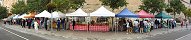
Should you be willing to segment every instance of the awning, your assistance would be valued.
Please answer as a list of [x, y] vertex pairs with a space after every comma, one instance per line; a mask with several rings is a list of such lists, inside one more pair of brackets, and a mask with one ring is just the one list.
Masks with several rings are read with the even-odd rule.
[[139, 15], [139, 18], [154, 18], [154, 15], [148, 13], [143, 10], [142, 10], [136, 15]]
[[25, 18], [34, 18], [36, 14], [37, 13], [30, 13], [27, 15], [23, 17]]
[[75, 12], [67, 14], [65, 15], [67, 16], [88, 16], [88, 14], [84, 12], [80, 7], [79, 10], [78, 8]]
[[106, 9], [105, 7], [101, 6], [99, 9], [91, 13], [90, 12], [90, 16], [113, 16], [114, 18], [115, 15], [116, 14]]
[[167, 13], [163, 11], [158, 14], [154, 16], [156, 17], [154, 18], [173, 18], [171, 16], [166, 14]]
[[25, 18], [23, 17], [28, 15], [26, 14], [27, 13], [23, 14], [17, 18]]
[[18, 15], [17, 15], [12, 18], [15, 19], [16, 19], [20, 16]]
[[51, 16], [51, 14], [47, 11], [45, 10], [39, 14], [35, 15], [35, 17], [43, 17], [50, 18]]
[[133, 13], [126, 8], [124, 9], [119, 13], [114, 16], [117, 17], [123, 17], [134, 18], [138, 18], [139, 16]]
[[56, 11], [55, 10], [52, 14], [52, 18], [61, 18], [65, 16], [62, 12]]

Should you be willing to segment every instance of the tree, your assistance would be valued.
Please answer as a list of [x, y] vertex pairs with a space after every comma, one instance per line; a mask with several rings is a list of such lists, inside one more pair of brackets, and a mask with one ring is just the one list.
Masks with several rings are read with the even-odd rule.
[[54, 2], [56, 6], [55, 10], [58, 10], [64, 12], [68, 12], [70, 10], [74, 9], [75, 10], [81, 7], [82, 7], [85, 2], [85, 0], [53, 0], [53, 4]]
[[14, 14], [22, 14], [28, 12], [28, 8], [27, 5], [25, 5], [24, 1], [19, 1], [11, 7], [14, 7], [10, 10], [13, 10], [11, 12]]
[[42, 12], [44, 10], [48, 9], [46, 6], [47, 4], [51, 2], [51, 0], [27, 0], [27, 3], [29, 11], [33, 11]]
[[171, 0], [170, 3], [170, 7], [171, 7], [173, 11], [174, 17], [174, 19], [176, 14], [180, 14], [182, 11], [186, 10], [186, 8], [184, 4], [181, 4], [183, 3], [179, 0]]
[[190, 17], [191, 17], [191, 9], [187, 9], [183, 11], [184, 15]]
[[7, 7], [4, 7], [0, 6], [0, 19], [2, 19], [6, 17], [7, 17], [8, 12], [6, 8]]
[[118, 9], [118, 8], [126, 6], [128, 3], [127, 4], [126, 0], [98, 0], [102, 2], [102, 5], [108, 6], [113, 9], [111, 10], [114, 11], [114, 9]]
[[142, 0], [143, 4], [142, 6], [141, 4], [139, 9], [141, 9], [146, 11], [150, 13], [154, 13], [152, 14], [163, 11], [166, 6], [166, 3], [165, 5], [164, 0]]

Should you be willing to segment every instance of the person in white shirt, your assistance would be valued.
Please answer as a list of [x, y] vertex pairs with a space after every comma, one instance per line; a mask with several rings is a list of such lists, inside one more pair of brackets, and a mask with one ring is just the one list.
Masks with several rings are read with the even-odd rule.
[[135, 30], [133, 31], [137, 33], [138, 31], [139, 33], [139, 24], [138, 20], [135, 20], [133, 23]]
[[144, 24], [144, 29], [143, 27], [144, 32], [147, 32], [148, 28], [147, 30], [148, 24], [147, 20], [143, 21]]
[[37, 21], [34, 22], [35, 30], [37, 32], [38, 32], [38, 28], [39, 24], [38, 25]]
[[129, 23], [127, 19], [126, 23], [127, 31], [126, 29], [127, 33], [126, 34], [130, 33], [129, 32], [129, 26], [130, 28]]
[[150, 32], [151, 28], [152, 25], [150, 21], [146, 21], [148, 22], [147, 25], [148, 23], [147, 30], [148, 28], [147, 32]]
[[186, 29], [188, 27], [189, 23], [188, 19], [187, 21], [186, 19]]

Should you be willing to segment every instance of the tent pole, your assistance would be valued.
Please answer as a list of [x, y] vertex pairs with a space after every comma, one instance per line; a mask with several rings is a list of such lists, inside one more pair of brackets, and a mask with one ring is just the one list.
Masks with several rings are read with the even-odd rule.
[[112, 32], [113, 30], [114, 25], [114, 21], [113, 18], [115, 17], [112, 17]]

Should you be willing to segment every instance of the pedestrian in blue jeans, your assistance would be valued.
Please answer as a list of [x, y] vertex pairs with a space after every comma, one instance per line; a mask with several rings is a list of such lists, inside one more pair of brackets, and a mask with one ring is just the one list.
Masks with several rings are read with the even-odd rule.
[[65, 24], [65, 19], [62, 19], [61, 21], [62, 25], [62, 29], [65, 30], [65, 26], [64, 28]]
[[133, 22], [134, 28], [134, 32], [137, 32], [135, 33], [139, 32], [139, 26], [138, 28], [139, 24], [138, 20], [136, 20]]
[[60, 20], [58, 18], [57, 23], [57, 31], [60, 31]]

